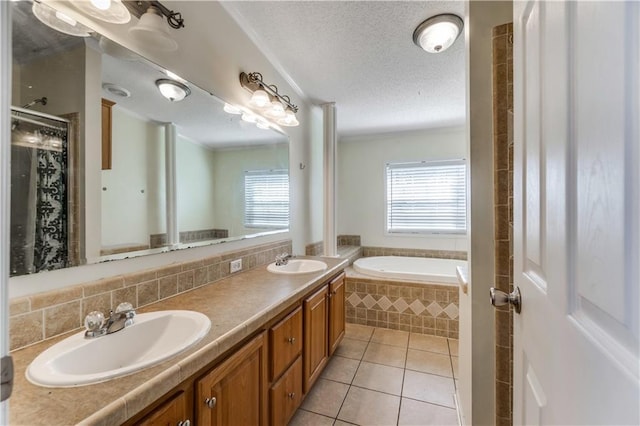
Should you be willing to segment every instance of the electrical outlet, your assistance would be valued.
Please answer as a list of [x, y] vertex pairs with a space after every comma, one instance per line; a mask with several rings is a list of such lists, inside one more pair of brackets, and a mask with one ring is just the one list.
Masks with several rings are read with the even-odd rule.
[[230, 273], [233, 273], [238, 272], [242, 270], [242, 259], [238, 259], [230, 262]]

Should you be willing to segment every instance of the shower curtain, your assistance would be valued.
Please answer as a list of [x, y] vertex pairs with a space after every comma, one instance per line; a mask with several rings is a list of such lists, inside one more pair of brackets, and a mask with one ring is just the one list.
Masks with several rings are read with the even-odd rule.
[[11, 185], [11, 243], [10, 266], [11, 275], [20, 275], [62, 268], [68, 266], [67, 187], [67, 123], [39, 116], [22, 110], [12, 112]]

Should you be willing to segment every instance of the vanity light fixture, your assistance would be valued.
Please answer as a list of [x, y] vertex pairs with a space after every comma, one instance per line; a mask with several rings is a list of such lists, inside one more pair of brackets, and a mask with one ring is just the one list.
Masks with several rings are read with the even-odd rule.
[[39, 1], [34, 1], [32, 8], [32, 12], [37, 19], [49, 27], [57, 31], [73, 36], [86, 37], [90, 36], [92, 30], [78, 22], [74, 19], [61, 11], [58, 11]]
[[172, 38], [164, 23], [164, 17], [166, 17], [167, 22], [170, 27], [176, 29], [184, 27], [184, 20], [181, 15], [181, 13], [170, 10], [157, 1], [149, 1], [150, 4], [145, 13], [141, 15], [138, 23], [129, 29], [129, 33], [140, 43], [149, 48], [165, 51], [172, 51], [177, 49], [178, 45], [176, 41]]
[[249, 105], [262, 109], [264, 116], [272, 119], [276, 119], [277, 124], [285, 126], [297, 126], [299, 123], [294, 114], [299, 110], [297, 106], [293, 104], [288, 96], [279, 94], [277, 86], [273, 85], [269, 85], [264, 82], [261, 74], [257, 72], [248, 73], [240, 72], [240, 82], [241, 86], [251, 92], [252, 96]]
[[178, 102], [182, 100], [189, 95], [190, 95], [191, 91], [189, 87], [181, 82], [169, 79], [158, 79], [155, 83], [158, 88], [163, 96], [169, 100], [173, 102]]
[[430, 53], [441, 53], [450, 47], [456, 40], [462, 31], [464, 25], [462, 19], [456, 15], [452, 14], [442, 14], [431, 17], [420, 24], [415, 30], [413, 34], [413, 41], [419, 47]]
[[88, 1], [84, 0], [71, 3], [82, 12], [92, 17], [106, 22], [118, 24], [127, 24], [131, 19], [131, 15], [127, 7], [123, 4], [121, 0], [94, 0]]

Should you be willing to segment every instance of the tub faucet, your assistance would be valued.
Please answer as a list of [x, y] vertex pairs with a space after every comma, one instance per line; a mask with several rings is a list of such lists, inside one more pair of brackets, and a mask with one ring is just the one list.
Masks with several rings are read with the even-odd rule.
[[282, 253], [284, 254], [278, 255], [276, 256], [275, 263], [276, 266], [282, 266], [287, 265], [288, 261], [293, 257], [292, 255], [287, 253]]
[[92, 338], [99, 337], [114, 333], [123, 329], [133, 324], [136, 313], [131, 304], [124, 302], [117, 306], [115, 314], [111, 309], [109, 317], [105, 319], [103, 314], [98, 311], [94, 311], [88, 314], [85, 318], [85, 325], [86, 329], [85, 334], [85, 338]]

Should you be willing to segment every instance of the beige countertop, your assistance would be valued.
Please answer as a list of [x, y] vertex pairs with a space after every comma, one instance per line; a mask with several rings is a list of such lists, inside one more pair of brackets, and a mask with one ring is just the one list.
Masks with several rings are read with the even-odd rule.
[[[346, 267], [348, 260], [336, 258], [321, 258], [328, 264], [328, 269], [322, 272], [298, 275], [287, 275], [273, 274], [266, 271], [266, 265], [252, 269], [138, 309], [139, 313], [163, 310], [182, 309], [198, 311], [208, 316], [211, 321], [211, 330], [198, 344], [160, 364], [129, 375], [98, 384], [71, 388], [46, 388], [33, 385], [25, 377], [26, 368], [36, 356], [49, 347], [73, 333], [39, 343], [12, 353], [15, 366], [14, 390], [9, 402], [10, 425], [53, 425], [90, 424], [113, 425], [123, 423], [238, 343], [251, 335], [315, 287], [333, 276]], [[95, 362], [100, 362], [98, 353]]]

